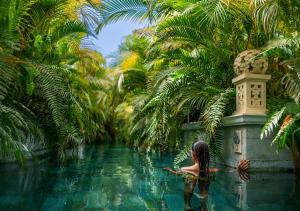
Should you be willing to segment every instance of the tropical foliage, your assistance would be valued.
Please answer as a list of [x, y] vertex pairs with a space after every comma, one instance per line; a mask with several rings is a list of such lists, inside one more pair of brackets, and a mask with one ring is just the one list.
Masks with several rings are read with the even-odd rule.
[[1, 76], [0, 81], [0, 158], [14, 157], [23, 162], [25, 155], [31, 152], [36, 141], [41, 148], [45, 144], [62, 151], [66, 148], [94, 138], [100, 128], [101, 114], [88, 99], [93, 98], [101, 88], [98, 81], [104, 71], [103, 67], [104, 61], [101, 55], [85, 47], [84, 38], [88, 35], [93, 35], [90, 23], [98, 24], [92, 16], [82, 11], [92, 10], [95, 5], [88, 1], [48, 0], [5, 0], [0, 2], [0, 72]]
[[[248, 49], [259, 49], [263, 52], [260, 56], [267, 56], [269, 63], [268, 73], [272, 75], [273, 82], [268, 85], [268, 108], [270, 114], [277, 112], [270, 119], [262, 133], [262, 137], [268, 136], [278, 127], [278, 133], [274, 140], [280, 147], [287, 146], [293, 149], [299, 149], [296, 142], [299, 129], [299, 91], [300, 1], [268, 0], [150, 0], [94, 0], [5, 0], [0, 3], [0, 146], [0, 157], [14, 156], [21, 161], [25, 152], [29, 152], [33, 141], [54, 146], [62, 151], [66, 148], [96, 139], [116, 141], [120, 140], [135, 146], [156, 147], [163, 149], [180, 147], [180, 130], [183, 123], [198, 121], [215, 155], [219, 155], [222, 144], [222, 136], [220, 128], [223, 116], [233, 114], [235, 102], [235, 93], [231, 81], [234, 76], [233, 61], [239, 53]], [[123, 20], [146, 21], [150, 26], [136, 31], [125, 39], [113, 59], [110, 67], [106, 68], [102, 56], [91, 49], [89, 37], [93, 36], [108, 24]], [[182, 157], [187, 154], [182, 151]]]
[[273, 135], [275, 132], [275, 136], [273, 139], [272, 144], [277, 144], [278, 148], [281, 149], [288, 147], [291, 151], [292, 156], [294, 163], [295, 168], [295, 172], [298, 176], [300, 173], [300, 119], [299, 93], [300, 83], [300, 79], [299, 68], [294, 74], [290, 73], [285, 76], [282, 81], [291, 97], [294, 99], [294, 102], [290, 102], [288, 103], [278, 111], [273, 113], [265, 125], [261, 133], [261, 139]]
[[[279, 109], [290, 100], [288, 94], [298, 101], [299, 91], [295, 83], [297, 77], [295, 65], [299, 59], [299, 28], [300, 20], [299, 13], [300, 5], [299, 1], [244, 0], [234, 1], [212, 0], [185, 0], [173, 1], [163, 0], [151, 1], [129, 0], [117, 0], [113, 2], [104, 0], [100, 10], [101, 21], [99, 29], [109, 23], [126, 19], [137, 21], [147, 20], [151, 25], [147, 28], [139, 30], [127, 39], [131, 39], [131, 48], [126, 48], [126, 57], [120, 56], [117, 60], [115, 68], [124, 73], [124, 84], [138, 84], [137, 81], [143, 82], [138, 87], [132, 86], [130, 90], [126, 91], [125, 97], [127, 104], [132, 106], [134, 112], [129, 122], [130, 138], [129, 142], [137, 145], [158, 146], [164, 148], [178, 145], [180, 136], [179, 130], [183, 122], [200, 120], [208, 139], [218, 143], [221, 120], [224, 115], [231, 114], [234, 108], [234, 91], [230, 80], [234, 77], [233, 64], [234, 60], [239, 53], [248, 49], [260, 49], [263, 53], [259, 56], [268, 56], [269, 62], [269, 68], [268, 73], [272, 75], [273, 82], [268, 85], [268, 107], [270, 114]], [[136, 45], [144, 49], [138, 51]], [[285, 141], [279, 141], [280, 145], [284, 145]], [[265, 136], [272, 130], [268, 129]], [[139, 44], [146, 41], [148, 44]], [[284, 86], [280, 82], [284, 80]], [[274, 120], [280, 120], [279, 116]], [[297, 131], [293, 127], [292, 131]]]

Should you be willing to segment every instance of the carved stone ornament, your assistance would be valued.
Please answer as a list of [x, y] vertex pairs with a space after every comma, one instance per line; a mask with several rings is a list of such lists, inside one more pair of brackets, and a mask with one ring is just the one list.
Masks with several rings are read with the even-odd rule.
[[234, 130], [233, 138], [234, 148], [234, 152], [238, 154], [242, 154], [242, 131], [240, 130], [236, 130], [235, 132]]
[[259, 50], [254, 49], [252, 50], [247, 50], [239, 54], [235, 60], [234, 65], [235, 74], [240, 75], [244, 73], [264, 74], [265, 74], [267, 70], [268, 66], [268, 63], [266, 59], [262, 57], [258, 58], [256, 58], [254, 57], [261, 53], [261, 51]]

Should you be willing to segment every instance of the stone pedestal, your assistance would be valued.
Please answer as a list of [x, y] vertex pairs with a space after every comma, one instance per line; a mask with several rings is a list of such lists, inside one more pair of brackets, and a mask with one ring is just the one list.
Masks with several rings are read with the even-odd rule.
[[[277, 151], [276, 146], [271, 146], [272, 138], [260, 140], [260, 133], [267, 119], [266, 112], [266, 82], [272, 77], [266, 74], [268, 63], [266, 58], [262, 57], [261, 51], [254, 49], [243, 52], [239, 54], [234, 63], [234, 69], [237, 77], [232, 80], [233, 83], [236, 87], [236, 110], [232, 116], [223, 118], [223, 124], [221, 128], [224, 134], [223, 149], [224, 164], [232, 167], [236, 167], [240, 159], [245, 159], [250, 160], [250, 171], [282, 170], [293, 169], [293, 164], [289, 150], [283, 150]], [[196, 126], [198, 125], [196, 123], [183, 125], [183, 139], [188, 140], [197, 135], [197, 131], [201, 131], [205, 129]]]
[[266, 82], [272, 77], [265, 74], [268, 68], [268, 64], [267, 59], [261, 56], [261, 51], [254, 49], [245, 51], [238, 55], [234, 63], [234, 69], [237, 77], [232, 80], [233, 83], [236, 87], [236, 110], [232, 116], [226, 117], [223, 119], [225, 139], [224, 142], [224, 153], [225, 164], [234, 167], [236, 167], [239, 160], [244, 159], [250, 160], [250, 170], [284, 169], [288, 169], [293, 167], [289, 152], [284, 150], [277, 152], [276, 146], [271, 147], [271, 139], [260, 140], [260, 133], [266, 121]]
[[[224, 160], [220, 163], [231, 167], [236, 167], [239, 160], [244, 159], [250, 160], [250, 171], [284, 171], [293, 169], [293, 164], [289, 150], [283, 150], [277, 151], [276, 146], [271, 146], [271, 138], [260, 140], [260, 132], [267, 118], [265, 115], [236, 115], [223, 118], [223, 124], [220, 129], [222, 130], [223, 137], [222, 146], [222, 153]], [[192, 123], [182, 125], [183, 139], [184, 143], [187, 143], [198, 138], [199, 132], [204, 131], [204, 127], [200, 127], [200, 122], [196, 122]]]
[[239, 115], [235, 116], [231, 116], [223, 118], [223, 129], [224, 137], [223, 150], [224, 160], [225, 164], [232, 167], [236, 167], [239, 160], [244, 159], [250, 160], [250, 171], [287, 170], [293, 168], [293, 164], [291, 158], [290, 152], [286, 150], [281, 150], [277, 152], [276, 146], [271, 146], [272, 139], [268, 139], [260, 140], [260, 133], [263, 126], [266, 120], [266, 116], [258, 115]]
[[233, 83], [236, 87], [236, 111], [233, 115], [266, 115], [266, 82], [272, 77], [269, 75], [261, 74], [243, 73], [237, 77], [232, 80]]

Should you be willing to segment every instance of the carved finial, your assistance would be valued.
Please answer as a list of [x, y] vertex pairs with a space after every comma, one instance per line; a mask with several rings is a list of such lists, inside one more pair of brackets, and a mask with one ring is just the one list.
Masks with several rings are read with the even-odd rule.
[[239, 75], [246, 73], [265, 74], [267, 70], [268, 66], [268, 63], [265, 57], [254, 58], [262, 52], [259, 50], [254, 49], [252, 50], [247, 50], [239, 54], [235, 60], [234, 65], [234, 69], [236, 74]]

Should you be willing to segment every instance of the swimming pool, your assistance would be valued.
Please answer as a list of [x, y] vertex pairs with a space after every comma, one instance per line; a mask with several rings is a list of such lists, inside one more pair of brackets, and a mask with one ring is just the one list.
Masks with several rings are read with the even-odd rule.
[[[69, 159], [64, 163], [60, 163], [53, 159], [38, 163], [21, 170], [12, 166], [0, 167], [0, 210], [110, 210], [185, 210], [185, 195], [186, 189], [183, 178], [163, 171], [162, 167], [172, 166], [174, 155], [153, 152], [148, 154], [120, 145], [90, 145], [76, 152], [76, 158]], [[190, 208], [196, 210], [299, 210], [300, 204], [300, 185], [295, 182], [292, 174], [284, 173], [264, 173], [250, 174], [248, 181], [243, 181], [235, 171], [228, 172], [222, 171], [211, 176], [208, 192], [208, 196], [202, 196], [197, 185], [189, 199], [190, 203]]]

